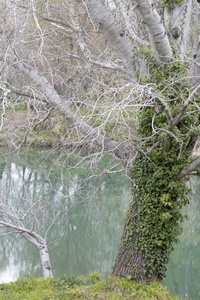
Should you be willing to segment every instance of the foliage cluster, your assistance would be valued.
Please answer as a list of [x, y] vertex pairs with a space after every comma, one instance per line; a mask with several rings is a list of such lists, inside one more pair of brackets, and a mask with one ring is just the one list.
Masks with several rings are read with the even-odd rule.
[[163, 0], [163, 4], [162, 2], [163, 6], [165, 6], [169, 11], [172, 10], [175, 6], [176, 5], [181, 5], [183, 4], [183, 0]]
[[[166, 267], [170, 254], [173, 249], [173, 244], [177, 241], [182, 229], [181, 224], [183, 220], [182, 208], [188, 201], [187, 196], [188, 190], [185, 184], [185, 180], [180, 181], [176, 181], [175, 178], [180, 171], [188, 166], [191, 161], [191, 153], [190, 149], [197, 135], [197, 126], [199, 123], [199, 115], [194, 105], [191, 103], [184, 115], [178, 124], [169, 130], [165, 113], [155, 114], [153, 107], [148, 107], [140, 111], [140, 125], [139, 132], [141, 139], [140, 147], [141, 151], [131, 172], [135, 182], [136, 188], [134, 187], [135, 196], [128, 217], [129, 229], [125, 241], [125, 246], [133, 252], [133, 246], [136, 251], [140, 253], [145, 260], [144, 275], [147, 279], [158, 278], [162, 279], [165, 275]], [[150, 75], [146, 81], [153, 82], [159, 91], [163, 96], [173, 118], [180, 113], [183, 102], [189, 97], [189, 89], [184, 79], [184, 75], [186, 68], [185, 64], [176, 59], [164, 68], [157, 65], [156, 61], [151, 56], [146, 55], [148, 59], [147, 63]], [[166, 150], [164, 147], [164, 142], [167, 138], [170, 143], [170, 149]], [[158, 99], [154, 99], [155, 105], [159, 105], [163, 104]], [[133, 277], [137, 277], [137, 272], [133, 267]], [[144, 155], [150, 148], [154, 149], [148, 155]]]
[[7, 299], [12, 300], [22, 299], [26, 300], [31, 299], [31, 300], [58, 299], [114, 299], [144, 299], [149, 300], [153, 299], [168, 300], [178, 300], [178, 297], [170, 295], [166, 289], [158, 282], [154, 282], [150, 284], [146, 283], [139, 283], [133, 282], [128, 278], [121, 279], [114, 277], [112, 277], [106, 280], [101, 280], [98, 274], [94, 273], [87, 277], [76, 278], [78, 277], [62, 277], [58, 279], [50, 279], [39, 278], [41, 279], [32, 278], [20, 279], [13, 283], [5, 284], [0, 284], [0, 299], [5, 300]]

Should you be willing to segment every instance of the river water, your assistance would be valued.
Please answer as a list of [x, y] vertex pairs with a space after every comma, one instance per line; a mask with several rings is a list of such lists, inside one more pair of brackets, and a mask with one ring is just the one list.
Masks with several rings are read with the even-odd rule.
[[[70, 276], [98, 272], [103, 275], [109, 275], [118, 247], [124, 219], [130, 199], [130, 181], [122, 174], [115, 174], [116, 167], [114, 173], [109, 175], [104, 172], [104, 168], [96, 166], [94, 171], [88, 164], [81, 168], [71, 168], [77, 164], [76, 159], [66, 158], [62, 153], [54, 152], [33, 150], [16, 156], [5, 154], [1, 156], [0, 171], [0, 196], [2, 201], [12, 208], [13, 212], [25, 221], [27, 228], [39, 232], [43, 237], [46, 233], [54, 276]], [[191, 179], [192, 194], [190, 204], [186, 209], [188, 217], [184, 224], [184, 229], [179, 242], [175, 247], [170, 259], [166, 277], [163, 283], [171, 293], [194, 300], [200, 299], [200, 262], [199, 258], [200, 242], [200, 179], [196, 177]], [[31, 276], [42, 276], [38, 251], [20, 236], [4, 228], [0, 228], [1, 237], [0, 264], [0, 283], [13, 281], [20, 277]], [[106, 157], [102, 163], [107, 166], [109, 162]], [[104, 174], [100, 177], [96, 177], [96, 174]], [[85, 180], [89, 175], [90, 181]]]

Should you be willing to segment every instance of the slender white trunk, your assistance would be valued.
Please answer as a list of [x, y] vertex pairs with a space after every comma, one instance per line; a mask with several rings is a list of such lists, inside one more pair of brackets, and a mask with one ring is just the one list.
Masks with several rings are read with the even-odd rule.
[[150, 40], [151, 40], [152, 47], [155, 53], [158, 60], [163, 63], [168, 63], [170, 60], [172, 56], [172, 52], [168, 37], [164, 26], [161, 21], [161, 18], [155, 8], [153, 1], [145, 0], [132, 0], [133, 3], [137, 3], [137, 8], [143, 20], [145, 26], [148, 32]]
[[42, 269], [44, 278], [53, 277], [53, 275], [50, 259], [47, 245], [46, 244], [45, 242], [44, 244], [38, 247], [38, 248], [40, 255]]
[[[190, 27], [191, 18], [192, 12], [192, 0], [184, 0], [182, 4], [180, 5], [175, 5], [175, 6], [172, 10], [168, 10], [166, 7], [164, 13], [165, 25], [167, 29], [170, 34], [170, 39], [174, 44], [176, 46], [181, 58], [183, 59], [187, 51], [187, 45]], [[175, 35], [174, 37], [173, 32], [174, 28], [175, 29], [180, 32], [179, 36]]]
[[116, 52], [121, 58], [123, 60], [124, 64], [129, 71], [134, 78], [133, 63], [134, 62], [133, 55], [133, 44], [131, 40], [125, 33], [123, 29], [115, 19], [112, 14], [107, 8], [102, 0], [86, 0], [85, 3], [91, 18], [95, 25], [98, 29], [108, 41]]
[[3, 203], [3, 201], [0, 201], [0, 208], [3, 213], [13, 222], [11, 223], [0, 221], [0, 225], [14, 230], [16, 232], [17, 232], [30, 243], [37, 248], [40, 254], [41, 264], [42, 269], [44, 278], [51, 277], [53, 277], [53, 273], [52, 270], [51, 265], [46, 239], [42, 238], [39, 234], [24, 227], [24, 226], [21, 220], [16, 216], [14, 212]]

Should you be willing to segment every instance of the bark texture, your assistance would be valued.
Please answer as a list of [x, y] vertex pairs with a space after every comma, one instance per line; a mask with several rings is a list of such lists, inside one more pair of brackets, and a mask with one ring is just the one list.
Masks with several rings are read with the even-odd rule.
[[[150, 275], [146, 267], [146, 262], [144, 256], [144, 251], [137, 245], [139, 237], [138, 232], [138, 218], [139, 214], [138, 213], [140, 209], [140, 205], [137, 199], [137, 192], [135, 191], [132, 202], [129, 207], [127, 214], [126, 219], [124, 219], [124, 227], [118, 251], [112, 270], [112, 274], [116, 276], [123, 276], [121, 277], [131, 276], [131, 278], [138, 281], [153, 280], [160, 280], [159, 274], [155, 272]], [[151, 230], [151, 228], [147, 229], [144, 230]]]
[[[137, 238], [137, 218], [134, 219], [134, 222], [131, 217], [138, 208], [138, 204], [134, 202], [134, 204], [130, 204], [126, 219], [124, 219], [124, 227], [117, 255], [112, 270], [112, 274], [116, 276], [123, 276], [121, 277], [131, 276], [132, 278], [141, 281], [146, 279], [143, 275], [145, 261], [142, 255], [142, 253], [137, 250], [135, 245]], [[133, 234], [131, 236], [129, 235], [130, 229], [133, 230]]]
[[155, 7], [151, 1], [147, 0], [136, 0], [132, 2], [136, 2], [138, 4], [137, 8], [143, 20], [151, 41], [152, 47], [154, 50], [159, 61], [163, 63], [168, 63], [170, 60], [172, 56], [171, 45], [170, 47], [168, 36], [167, 36], [165, 28], [161, 21], [161, 19], [155, 8]]
[[43, 274], [44, 278], [53, 277], [53, 275], [50, 259], [47, 245], [45, 244], [47, 243], [43, 243], [43, 245], [40, 245], [38, 248], [40, 255], [41, 262]]
[[87, 6], [90, 15], [94, 23], [98, 29], [104, 36], [108, 40], [112, 47], [121, 58], [123, 61], [127, 69], [131, 72], [132, 76], [134, 76], [133, 66], [133, 44], [130, 39], [130, 38], [126, 36], [125, 32], [106, 7], [103, 1], [99, 0], [87, 0], [85, 2]]
[[[175, 5], [174, 9], [169, 11], [166, 7], [164, 15], [166, 28], [170, 34], [169, 35], [171, 40], [176, 46], [179, 52], [181, 58], [183, 59], [187, 51], [187, 45], [190, 27], [191, 18], [192, 12], [192, 0], [184, 0], [182, 4], [180, 5]], [[173, 36], [173, 32], [174, 28], [175, 28], [180, 31], [180, 36], [176, 38], [176, 37]]]

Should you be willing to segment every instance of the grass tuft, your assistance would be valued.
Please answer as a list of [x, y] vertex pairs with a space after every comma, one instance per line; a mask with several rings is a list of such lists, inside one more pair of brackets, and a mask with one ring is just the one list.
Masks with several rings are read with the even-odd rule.
[[115, 300], [122, 299], [147, 300], [178, 300], [179, 298], [170, 294], [161, 284], [160, 282], [142, 283], [133, 282], [129, 277], [125, 278], [111, 277], [105, 280], [100, 278], [99, 274], [95, 273], [90, 275], [87, 277], [61, 277], [57, 279], [53, 278], [46, 279], [42, 278], [32, 278], [19, 279], [15, 282], [0, 285], [0, 300], [41, 300], [45, 300], [52, 299], [50, 300], [83, 299], [111, 299]]

